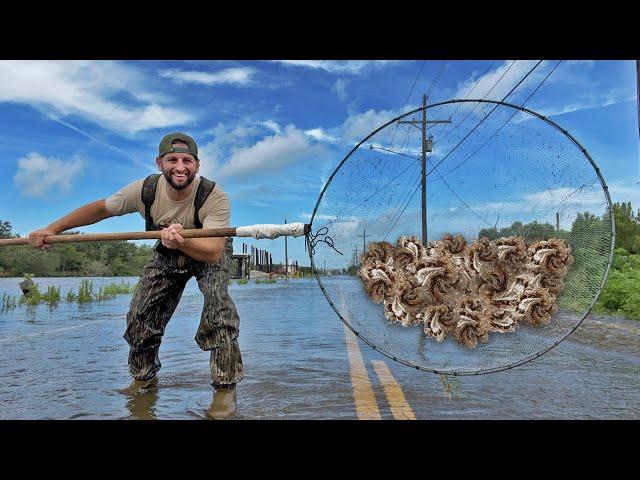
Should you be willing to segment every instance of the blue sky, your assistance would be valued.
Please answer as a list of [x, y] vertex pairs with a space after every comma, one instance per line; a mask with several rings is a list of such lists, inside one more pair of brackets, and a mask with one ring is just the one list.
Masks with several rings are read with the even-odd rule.
[[[131, 182], [154, 172], [158, 141], [167, 132], [179, 130], [191, 134], [199, 144], [202, 174], [221, 183], [232, 201], [232, 226], [307, 220], [328, 177], [352, 146], [379, 126], [420, 104], [422, 94], [433, 85], [428, 103], [463, 97], [501, 99], [537, 61], [490, 60], [484, 61], [297, 61], [0, 61], [0, 143], [4, 152], [5, 173], [0, 180], [0, 219], [11, 221], [15, 231], [24, 235], [84, 204], [107, 196]], [[563, 61], [525, 105], [566, 127], [590, 152], [608, 183], [613, 201], [632, 201], [634, 208], [640, 207], [640, 176], [635, 61]], [[79, 230], [86, 232], [143, 230], [143, 218], [135, 214], [107, 220]], [[520, 104], [558, 62], [546, 59], [507, 100]], [[245, 241], [270, 251], [277, 262], [284, 258], [283, 240]], [[289, 240], [289, 259], [308, 264], [302, 239]]]

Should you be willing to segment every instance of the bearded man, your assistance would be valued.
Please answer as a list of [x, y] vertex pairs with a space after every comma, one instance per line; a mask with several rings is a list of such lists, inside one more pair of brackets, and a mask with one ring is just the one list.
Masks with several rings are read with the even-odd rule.
[[196, 142], [188, 135], [179, 132], [166, 135], [160, 142], [156, 163], [161, 173], [133, 182], [109, 197], [83, 206], [45, 227], [29, 234], [31, 245], [45, 250], [51, 247], [44, 242], [48, 235], [57, 235], [68, 229], [95, 223], [107, 218], [137, 212], [145, 218], [146, 230], [161, 230], [161, 240], [157, 242], [151, 259], [145, 266], [126, 318], [127, 326], [124, 336], [130, 347], [128, 365], [134, 381], [120, 392], [130, 395], [137, 395], [156, 387], [158, 380], [156, 375], [161, 367], [158, 353], [164, 331], [180, 299], [186, 284], [191, 277], [195, 276], [204, 298], [204, 304], [195, 340], [201, 349], [210, 352], [210, 368], [214, 390], [213, 399], [207, 413], [210, 418], [221, 419], [234, 417], [236, 409], [236, 385], [243, 377], [243, 365], [238, 341], [239, 317], [234, 303], [227, 291], [232, 252], [232, 239], [221, 237], [197, 238], [183, 238], [180, 233], [184, 229], [229, 227], [230, 205], [228, 197], [219, 184], [197, 175], [200, 165]]

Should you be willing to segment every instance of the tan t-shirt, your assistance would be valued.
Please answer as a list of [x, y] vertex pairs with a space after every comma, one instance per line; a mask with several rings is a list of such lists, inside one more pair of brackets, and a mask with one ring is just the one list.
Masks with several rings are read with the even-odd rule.
[[[175, 201], [170, 199], [167, 192], [168, 185], [166, 179], [161, 175], [157, 184], [155, 200], [151, 207], [151, 214], [154, 224], [162, 224], [181, 223], [185, 229], [195, 228], [194, 219], [195, 208], [194, 203], [197, 190], [200, 180], [200, 176], [195, 177], [191, 194], [183, 200]], [[229, 227], [230, 217], [230, 203], [227, 195], [216, 181], [215, 187], [200, 209], [198, 216], [204, 228], [216, 228]], [[141, 196], [144, 179], [140, 179], [128, 185], [106, 199], [106, 208], [113, 215], [118, 216], [138, 211], [144, 219], [145, 209]]]

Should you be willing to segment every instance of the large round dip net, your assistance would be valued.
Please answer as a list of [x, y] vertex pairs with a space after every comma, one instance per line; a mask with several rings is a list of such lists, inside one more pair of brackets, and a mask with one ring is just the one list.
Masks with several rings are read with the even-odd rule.
[[564, 128], [532, 110], [503, 102], [483, 100], [450, 100], [411, 111], [379, 127], [356, 145], [337, 166], [317, 200], [311, 221], [313, 230], [308, 243], [312, 265], [322, 291], [342, 321], [367, 344], [396, 361], [418, 369], [443, 374], [468, 375], [494, 372], [520, 365], [539, 356], [555, 346], [577, 328], [593, 307], [605, 282], [612, 261], [615, 232], [610, 198], [603, 176], [585, 148]]

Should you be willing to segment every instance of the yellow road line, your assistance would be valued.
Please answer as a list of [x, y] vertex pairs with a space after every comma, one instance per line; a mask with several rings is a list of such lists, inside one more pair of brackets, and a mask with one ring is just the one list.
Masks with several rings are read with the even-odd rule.
[[[365, 366], [361, 352], [358, 345], [357, 338], [347, 326], [343, 324], [345, 332], [348, 356], [350, 367], [350, 373], [357, 416], [359, 420], [381, 420], [381, 416]], [[340, 291], [340, 296], [342, 304], [342, 314], [345, 315], [346, 320], [349, 321], [344, 294]]]
[[375, 371], [383, 387], [390, 406], [393, 417], [397, 420], [416, 420], [415, 415], [408, 403], [400, 386], [392, 374], [385, 362], [373, 359], [372, 363]]

